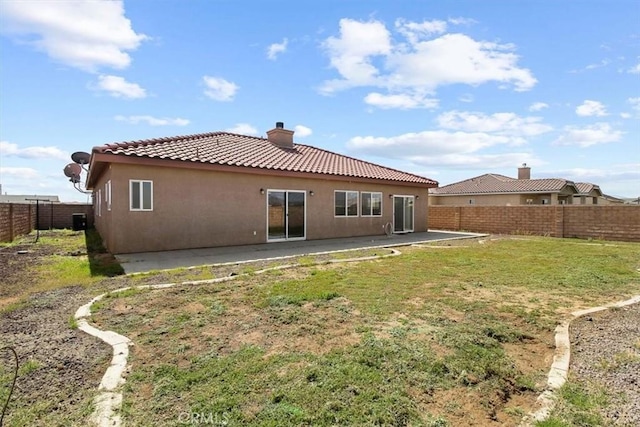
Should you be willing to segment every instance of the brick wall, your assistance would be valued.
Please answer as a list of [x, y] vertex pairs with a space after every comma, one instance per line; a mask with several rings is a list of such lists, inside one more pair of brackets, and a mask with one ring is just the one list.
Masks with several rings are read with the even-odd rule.
[[0, 203], [0, 242], [11, 242], [17, 236], [27, 234], [35, 228], [36, 217], [35, 214], [35, 206], [30, 204], [4, 203]]
[[51, 228], [55, 229], [72, 228], [73, 222], [73, 213], [83, 213], [87, 215], [87, 223], [88, 227], [93, 226], [93, 210], [92, 205], [82, 204], [57, 204], [45, 203], [39, 205], [39, 223], [38, 227], [41, 229], [47, 229]]
[[474, 232], [504, 234], [524, 234], [545, 235], [556, 237], [598, 238], [607, 240], [636, 241], [640, 242], [640, 206], [628, 205], [554, 205], [550, 206], [429, 206], [429, 228], [456, 231], [462, 230]]
[[[57, 229], [68, 228], [72, 228], [72, 213], [86, 213], [88, 226], [93, 226], [93, 210], [91, 205], [81, 204], [62, 204], [40, 203], [38, 208], [40, 212], [36, 215], [36, 204], [0, 203], [0, 242], [9, 242], [18, 236], [27, 234], [37, 227], [40, 229], [47, 229], [52, 228]], [[36, 224], [36, 217], [39, 216], [39, 224]]]

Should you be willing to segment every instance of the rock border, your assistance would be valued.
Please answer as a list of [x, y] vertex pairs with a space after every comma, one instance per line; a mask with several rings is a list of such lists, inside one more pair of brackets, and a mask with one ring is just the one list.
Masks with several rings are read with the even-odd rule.
[[570, 363], [570, 342], [569, 327], [572, 321], [585, 315], [606, 310], [612, 308], [618, 308], [640, 303], [640, 294], [627, 300], [617, 302], [572, 312], [569, 319], [564, 321], [555, 328], [555, 350], [552, 364], [548, 376], [546, 389], [540, 394], [537, 400], [541, 407], [537, 410], [526, 417], [520, 425], [522, 427], [527, 427], [532, 426], [536, 422], [543, 421], [548, 418], [556, 403], [556, 391], [563, 386], [567, 380]]

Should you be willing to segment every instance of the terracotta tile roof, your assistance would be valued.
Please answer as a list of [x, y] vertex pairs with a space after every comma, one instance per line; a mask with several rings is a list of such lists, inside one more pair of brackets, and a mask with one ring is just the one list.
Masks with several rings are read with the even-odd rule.
[[487, 174], [451, 184], [430, 190], [433, 195], [455, 195], [478, 194], [513, 193], [538, 193], [542, 192], [549, 193], [559, 192], [567, 186], [575, 187], [574, 183], [568, 180], [556, 178], [544, 179], [517, 179], [497, 174]]
[[603, 195], [599, 186], [591, 183], [576, 182], [575, 184], [580, 194], [588, 195], [593, 191], [600, 194], [601, 195]]
[[437, 182], [427, 178], [371, 163], [303, 144], [296, 144], [291, 148], [284, 148], [276, 145], [263, 138], [223, 132], [208, 133], [108, 144], [94, 148], [93, 153], [105, 153], [120, 156], [134, 156], [145, 158], [167, 159], [210, 164], [318, 174], [324, 174], [348, 177], [382, 180], [437, 186]]

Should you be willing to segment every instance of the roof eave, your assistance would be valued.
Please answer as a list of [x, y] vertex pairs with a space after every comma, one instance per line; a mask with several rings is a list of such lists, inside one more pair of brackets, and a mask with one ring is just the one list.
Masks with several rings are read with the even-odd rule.
[[244, 173], [260, 175], [271, 175], [304, 177], [312, 179], [319, 179], [374, 183], [412, 187], [418, 187], [427, 189], [438, 187], [438, 181], [424, 182], [417, 182], [341, 175], [300, 171], [291, 171], [279, 169], [271, 169], [246, 166], [236, 166], [197, 161], [189, 161], [133, 155], [107, 153], [94, 150], [90, 163], [95, 172], [91, 168], [87, 181], [87, 188], [92, 188], [96, 181], [103, 172], [108, 163], [113, 163], [143, 165], [219, 171], [221, 172]]

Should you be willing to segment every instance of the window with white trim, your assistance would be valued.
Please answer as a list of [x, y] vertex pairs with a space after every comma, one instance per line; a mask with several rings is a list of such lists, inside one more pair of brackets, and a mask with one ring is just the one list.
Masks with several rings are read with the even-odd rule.
[[111, 182], [109, 179], [105, 184], [105, 200], [107, 211], [111, 211]]
[[153, 210], [153, 182], [148, 180], [130, 180], [130, 211], [149, 211]]
[[334, 193], [334, 208], [335, 216], [340, 217], [344, 216], [345, 217], [358, 216], [358, 203], [359, 195], [357, 191], [346, 191], [336, 190]]
[[101, 215], [101, 191], [99, 188], [97, 192], [96, 207], [96, 213], [99, 218]]
[[361, 216], [382, 216], [382, 192], [361, 192]]

